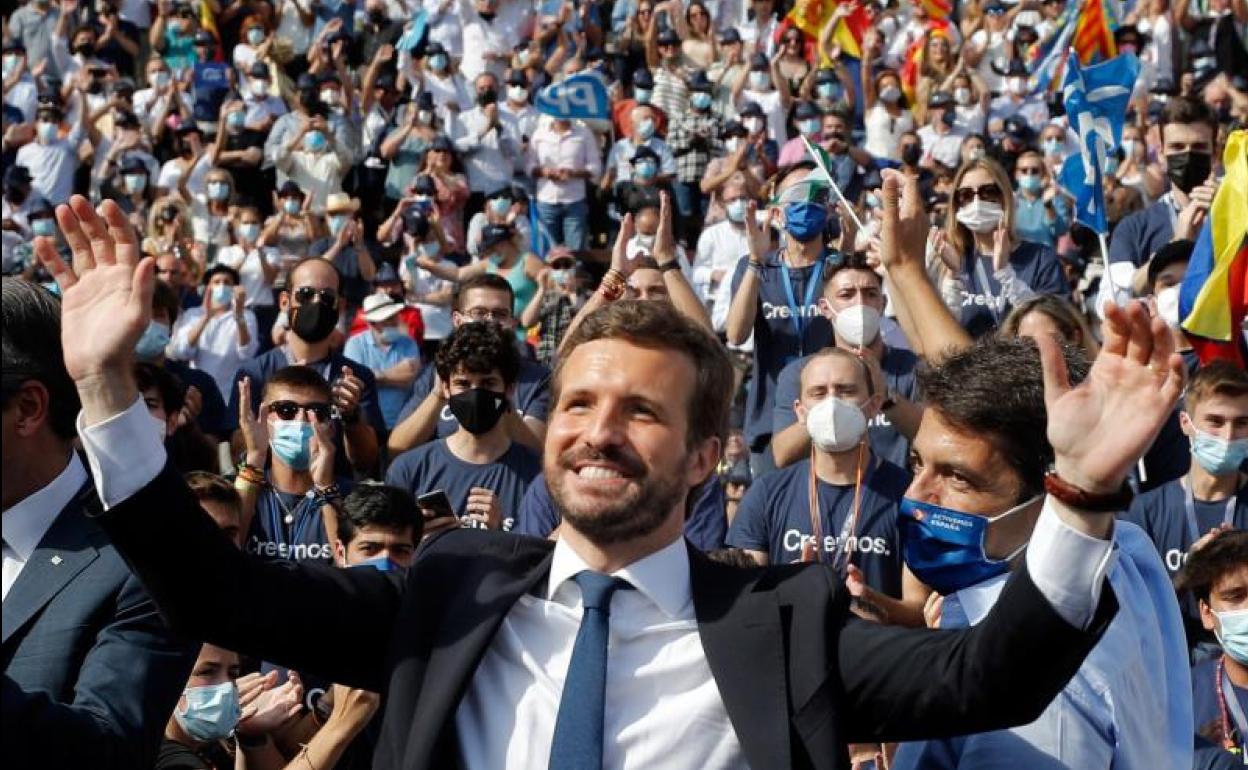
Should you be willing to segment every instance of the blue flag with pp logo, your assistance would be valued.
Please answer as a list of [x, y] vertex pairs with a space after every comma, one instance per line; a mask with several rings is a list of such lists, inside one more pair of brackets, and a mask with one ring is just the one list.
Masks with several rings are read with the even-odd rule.
[[1119, 56], [1097, 65], [1082, 68], [1073, 50], [1069, 56], [1063, 90], [1064, 100], [1069, 127], [1078, 135], [1079, 152], [1067, 158], [1060, 172], [1061, 185], [1076, 199], [1075, 219], [1100, 234], [1108, 233], [1103, 186], [1103, 174], [1108, 156], [1119, 147], [1128, 103], [1140, 69], [1139, 60], [1132, 54]]
[[540, 113], [563, 119], [605, 120], [609, 118], [610, 102], [606, 83], [598, 73], [579, 73], [544, 88], [536, 95], [535, 106]]

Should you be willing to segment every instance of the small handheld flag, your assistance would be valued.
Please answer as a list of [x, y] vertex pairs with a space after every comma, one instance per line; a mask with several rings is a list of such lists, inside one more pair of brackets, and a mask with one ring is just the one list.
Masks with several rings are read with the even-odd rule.
[[808, 180], [824, 182], [829, 185], [846, 207], [859, 230], [863, 230], [864, 226], [851, 203], [847, 200], [832, 176], [830, 172], [831, 164], [830, 159], [826, 151], [810, 142], [806, 135], [800, 135], [808, 153], [816, 164], [816, 174], [808, 175]]
[[602, 78], [595, 73], [578, 73], [544, 88], [536, 95], [535, 106], [540, 113], [563, 119], [607, 120], [610, 116], [610, 101], [606, 85]]

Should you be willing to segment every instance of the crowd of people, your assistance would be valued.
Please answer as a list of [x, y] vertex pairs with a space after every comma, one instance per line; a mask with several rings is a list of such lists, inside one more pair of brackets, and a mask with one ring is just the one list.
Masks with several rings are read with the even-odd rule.
[[[1114, 0], [1113, 50], [1142, 64], [1121, 135], [1101, 171], [1109, 238], [1079, 223], [1059, 170], [1081, 148], [1058, 88], [1036, 83], [1036, 54], [1081, 9], [1076, 0], [830, 1], [818, 25], [795, 24], [786, 0], [27, 0], [3, 15], [3, 372], [4, 754], [19, 766], [147, 768], [513, 767], [1228, 768], [1246, 761], [1248, 694], [1248, 327], [1236, 362], [1202, 360], [1181, 325], [1180, 288], [1231, 164], [1230, 136], [1248, 128], [1248, 1]], [[788, 637], [814, 639], [845, 622], [836, 651], [752, 657], [720, 647], [706, 627], [733, 616], [706, 581], [743, 581], [778, 598]], [[611, 574], [611, 668], [583, 688], [577, 657], [599, 619], [578, 568]], [[535, 107], [544, 89], [589, 72], [607, 86], [608, 119], [576, 119]], [[954, 654], [895, 628], [972, 630]], [[750, 676], [787, 681], [787, 699], [732, 688]], [[982, 656], [920, 670], [927, 654]], [[692, 549], [670, 574], [673, 541]], [[956, 702], [971, 680], [992, 691]], [[438, 657], [462, 641], [475, 655]]]

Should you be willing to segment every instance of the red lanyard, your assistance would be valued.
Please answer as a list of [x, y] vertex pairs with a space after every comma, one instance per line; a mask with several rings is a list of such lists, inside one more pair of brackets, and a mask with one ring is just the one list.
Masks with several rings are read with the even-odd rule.
[[[1244, 718], [1242, 713], [1235, 713], [1236, 720], [1232, 721], [1231, 709], [1234, 708], [1236, 712], [1241, 712], [1238, 701], [1231, 702], [1228, 698], [1235, 698], [1235, 694], [1228, 684], [1224, 677], [1225, 671], [1225, 659], [1219, 658], [1215, 674], [1215, 689], [1219, 707], [1221, 723], [1223, 748], [1230, 752], [1238, 754], [1243, 750], [1236, 742], [1233, 736], [1238, 735], [1242, 740], [1245, 736], [1239, 734], [1244, 726], [1238, 723]], [[1228, 689], [1231, 691], [1228, 697]]]
[[[849, 540], [857, 530], [861, 504], [864, 470], [870, 458], [868, 454], [868, 443], [865, 437], [860, 444], [852, 509], [847, 518], [835, 545], [836, 551], [831, 559], [833, 567], [839, 570], [848, 563], [851, 550]], [[823, 561], [824, 557], [822, 519], [818, 495], [818, 478], [815, 470], [816, 451], [812, 443], [808, 493], [808, 508], [811, 520], [813, 547], [809, 552], [804, 548], [801, 557], [801, 561]]]

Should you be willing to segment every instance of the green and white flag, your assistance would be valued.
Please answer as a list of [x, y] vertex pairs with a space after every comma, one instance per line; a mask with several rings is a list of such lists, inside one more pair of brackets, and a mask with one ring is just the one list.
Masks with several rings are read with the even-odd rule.
[[812, 187], [821, 186], [829, 187], [844, 204], [860, 230], [863, 228], [863, 224], [859, 218], [852, 204], [846, 198], [834, 180], [830, 172], [832, 161], [826, 150], [812, 143], [804, 134], [801, 138], [809, 155], [817, 167], [807, 175], [805, 182], [812, 182]]

